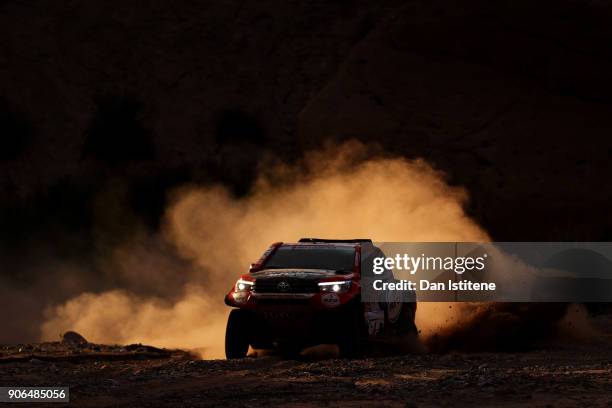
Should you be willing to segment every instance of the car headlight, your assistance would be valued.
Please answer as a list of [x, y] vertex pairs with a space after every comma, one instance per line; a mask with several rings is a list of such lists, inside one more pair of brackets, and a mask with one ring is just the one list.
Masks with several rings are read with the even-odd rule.
[[235, 287], [235, 292], [242, 292], [251, 290], [252, 286], [253, 286], [254, 282], [245, 280], [244, 279], [240, 279], [236, 282]]
[[322, 282], [318, 283], [319, 288], [321, 292], [345, 293], [349, 290], [351, 285], [351, 280], [345, 281], [336, 281]]

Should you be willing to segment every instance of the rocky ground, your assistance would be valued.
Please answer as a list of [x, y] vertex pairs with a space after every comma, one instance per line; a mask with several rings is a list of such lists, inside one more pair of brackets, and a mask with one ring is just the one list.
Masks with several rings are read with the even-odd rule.
[[187, 407], [192, 406], [289, 406], [297, 407], [322, 406], [358, 407], [507, 406], [561, 407], [574, 406], [612, 407], [612, 347], [558, 347], [521, 353], [481, 353], [436, 355], [428, 354], [346, 360], [305, 357], [300, 360], [282, 360], [274, 356], [251, 358], [238, 361], [200, 360], [186, 352], [163, 350], [140, 345], [120, 346], [90, 345], [68, 346], [61, 343], [45, 343], [33, 345], [2, 346], [0, 361], [0, 386], [70, 386], [71, 406], [89, 407], [154, 406]]

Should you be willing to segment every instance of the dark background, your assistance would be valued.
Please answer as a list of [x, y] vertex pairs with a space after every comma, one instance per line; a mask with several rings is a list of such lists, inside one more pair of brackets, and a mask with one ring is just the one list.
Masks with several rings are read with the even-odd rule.
[[606, 241], [612, 239], [612, 217], [610, 213], [612, 152], [612, 7], [600, 1], [533, 0], [398, 1], [196, 1], [148, 2], [26, 0], [0, 2], [0, 273], [28, 285], [29, 264], [36, 261], [41, 249], [63, 259], [82, 258], [104, 246], [114, 247], [136, 227], [157, 232], [171, 189], [186, 182], [226, 184], [238, 196], [247, 194], [259, 162], [270, 155], [290, 163], [328, 140], [358, 139], [386, 152], [412, 158], [421, 157], [447, 174], [449, 184], [465, 186], [471, 198], [467, 210], [497, 241]]

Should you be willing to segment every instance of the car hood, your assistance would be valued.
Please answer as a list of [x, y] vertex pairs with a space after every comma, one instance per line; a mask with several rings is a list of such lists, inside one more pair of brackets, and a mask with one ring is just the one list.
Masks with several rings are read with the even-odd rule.
[[287, 278], [310, 279], [315, 280], [337, 275], [336, 270], [307, 269], [265, 269], [251, 274], [251, 277], [256, 279], [263, 278]]

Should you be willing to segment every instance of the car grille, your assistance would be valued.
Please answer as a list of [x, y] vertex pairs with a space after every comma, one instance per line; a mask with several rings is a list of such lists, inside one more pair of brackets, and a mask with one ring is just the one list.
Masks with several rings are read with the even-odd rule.
[[313, 280], [281, 278], [276, 278], [260, 279], [262, 278], [255, 280], [253, 291], [260, 293], [314, 293], [318, 292], [318, 282]]
[[308, 306], [310, 303], [310, 299], [303, 299], [281, 298], [265, 298], [263, 299], [257, 299], [257, 304], [261, 306]]

